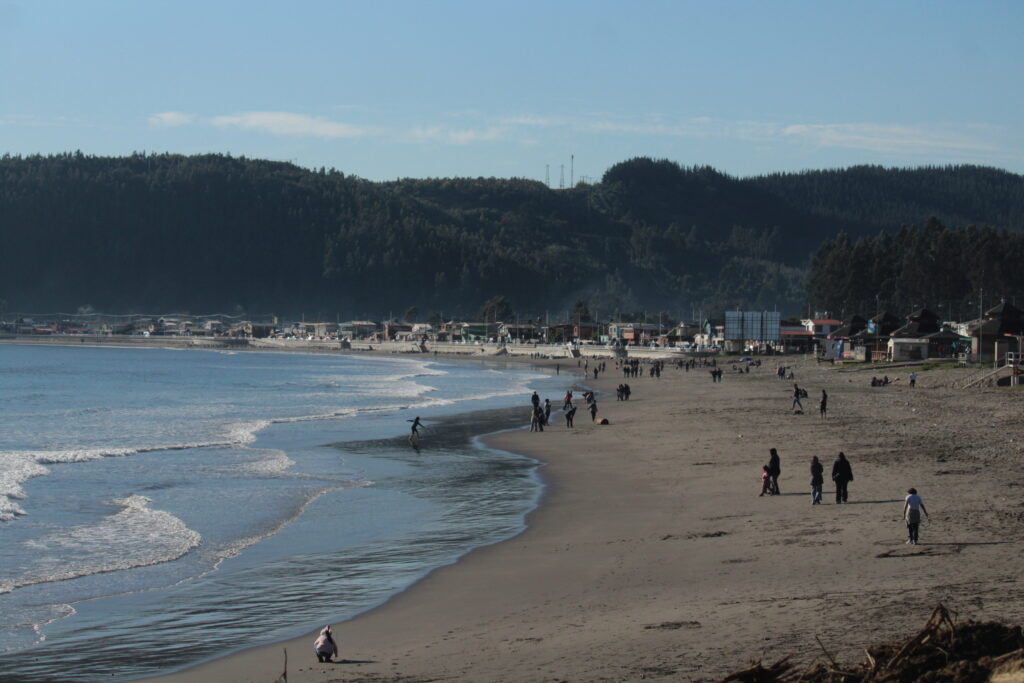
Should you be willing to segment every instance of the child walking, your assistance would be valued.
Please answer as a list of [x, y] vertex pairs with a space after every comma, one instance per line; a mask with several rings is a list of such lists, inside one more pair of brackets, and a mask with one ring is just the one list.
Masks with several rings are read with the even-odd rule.
[[767, 465], [763, 465], [761, 478], [762, 484], [760, 495], [761, 496], [772, 493], [772, 482], [770, 467]]

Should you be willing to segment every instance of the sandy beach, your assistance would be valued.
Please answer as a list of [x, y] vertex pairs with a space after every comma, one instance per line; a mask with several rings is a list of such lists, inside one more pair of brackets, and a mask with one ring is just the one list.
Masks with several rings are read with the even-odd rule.
[[[790, 411], [791, 381], [779, 381], [771, 358], [762, 367], [740, 375], [726, 365], [722, 383], [712, 383], [708, 371], [667, 369], [660, 379], [631, 378], [632, 400], [616, 402], [614, 390], [623, 377], [612, 369], [589, 384], [599, 390], [599, 414], [612, 424], [595, 425], [581, 407], [573, 430], [567, 429], [559, 411], [543, 434], [520, 430], [490, 437], [490, 445], [541, 459], [547, 491], [523, 535], [470, 553], [454, 565], [441, 568], [379, 608], [334, 627], [342, 662], [318, 665], [310, 649], [314, 635], [244, 651], [158, 680], [195, 683], [274, 681], [282, 672], [288, 648], [288, 681], [549, 681], [712, 680], [760, 658], [770, 661], [792, 654], [802, 665], [824, 656], [814, 636], [838, 659], [860, 659], [865, 644], [903, 635], [920, 626], [940, 600], [962, 617], [1024, 623], [1024, 591], [1020, 558], [1024, 549], [1021, 393], [1004, 389], [957, 389], [953, 385], [975, 370], [919, 368], [917, 388], [908, 387], [909, 368], [884, 370], [895, 383], [872, 389], [870, 367], [835, 367], [785, 359], [809, 394], [803, 415]], [[931, 515], [921, 528], [921, 545], [907, 546], [901, 514], [906, 488], [917, 487]], [[837, 452], [845, 451], [855, 472], [848, 505], [836, 506], [829, 474]], [[781, 495], [760, 497], [760, 471], [772, 446], [782, 455]], [[826, 469], [824, 505], [810, 505], [808, 465], [812, 454], [820, 457]], [[823, 388], [830, 395], [828, 419], [818, 417], [818, 399]]]

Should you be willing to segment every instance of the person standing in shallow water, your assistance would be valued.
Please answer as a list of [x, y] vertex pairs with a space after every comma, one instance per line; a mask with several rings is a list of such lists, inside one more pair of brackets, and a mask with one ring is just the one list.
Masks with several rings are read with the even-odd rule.
[[832, 472], [832, 479], [836, 485], [836, 504], [846, 503], [848, 498], [848, 493], [847, 489], [848, 485], [854, 479], [851, 466], [843, 452], [840, 452], [837, 459], [834, 464]]
[[821, 504], [823, 481], [823, 467], [817, 456], [813, 456], [810, 466], [810, 474], [811, 476], [810, 483], [812, 491], [812, 505]]
[[412, 423], [411, 428], [411, 432], [409, 436], [409, 443], [415, 444], [419, 442], [420, 435], [419, 432], [419, 428], [423, 426], [421, 420], [419, 416], [412, 420], [406, 420]]
[[903, 511], [903, 515], [906, 522], [908, 533], [907, 544], [918, 545], [918, 534], [921, 511], [928, 517], [928, 514], [922, 499], [918, 494], [916, 488], [908, 489]]

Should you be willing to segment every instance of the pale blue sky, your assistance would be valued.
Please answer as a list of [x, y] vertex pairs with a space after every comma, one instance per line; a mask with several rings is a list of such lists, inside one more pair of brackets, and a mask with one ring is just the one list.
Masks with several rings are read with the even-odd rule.
[[599, 178], [611, 164], [639, 155], [704, 165], [738, 176], [869, 163], [893, 166], [974, 162], [1024, 173], [1024, 2], [905, 2], [553, 1], [384, 1], [0, 0], [0, 153], [26, 154], [80, 150], [88, 154], [123, 155], [134, 151], [192, 153], [219, 152], [329, 167], [376, 181], [401, 177], [512, 176], [544, 180], [547, 165], [555, 187], [564, 163], [567, 184], [574, 153], [576, 178]]

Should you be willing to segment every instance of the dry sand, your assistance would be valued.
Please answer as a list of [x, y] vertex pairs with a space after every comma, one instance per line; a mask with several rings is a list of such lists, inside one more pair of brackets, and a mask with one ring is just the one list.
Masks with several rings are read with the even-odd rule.
[[[312, 635], [285, 643], [259, 647], [158, 680], [197, 683], [272, 681], [283, 671], [283, 647], [289, 652], [288, 681], [555, 681], [712, 680], [762, 657], [769, 661], [795, 652], [801, 665], [821, 656], [815, 634], [836, 657], [857, 659], [866, 644], [915, 632], [939, 600], [965, 617], [1024, 623], [1024, 465], [1024, 426], [1020, 421], [1022, 393], [1003, 389], [957, 390], [950, 385], [971, 370], [921, 370], [917, 388], [907, 387], [908, 368], [884, 370], [901, 381], [884, 388], [870, 388], [871, 369], [795, 364], [796, 381], [810, 391], [802, 416], [790, 412], [791, 383], [778, 380], [771, 360], [749, 374], [725, 373], [722, 383], [712, 384], [708, 372], [668, 369], [661, 379], [632, 379], [632, 400], [617, 403], [613, 387], [624, 379], [611, 369], [592, 386], [611, 393], [599, 397], [599, 414], [612, 424], [594, 425], [581, 406], [574, 430], [566, 429], [560, 412], [553, 413], [554, 426], [539, 434], [521, 431], [491, 437], [491, 445], [542, 459], [547, 492], [521, 536], [471, 553], [456, 564], [436, 571], [380, 608], [334, 627], [343, 662], [318, 665], [311, 652]], [[906, 546], [901, 503], [909, 486], [918, 488], [932, 516], [922, 525], [920, 546]], [[837, 452], [845, 451], [855, 472], [848, 505], [837, 506], [828, 476]], [[760, 470], [773, 446], [782, 456], [781, 497], [759, 497]], [[826, 468], [825, 505], [810, 506], [808, 463], [817, 454]], [[828, 420], [819, 420], [817, 399], [823, 387], [830, 395]]]

